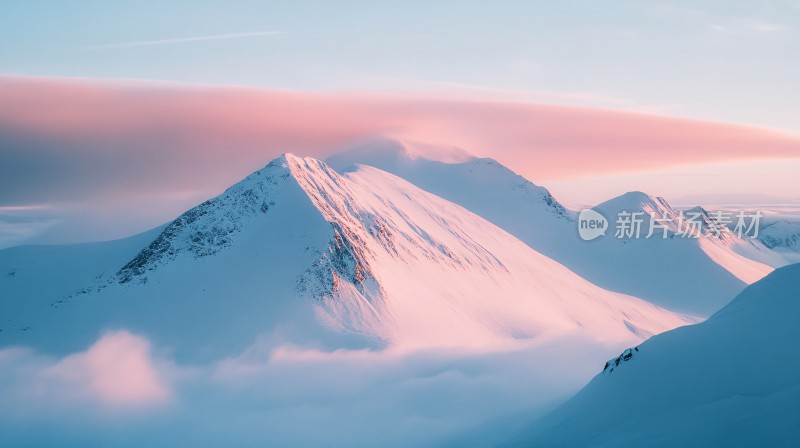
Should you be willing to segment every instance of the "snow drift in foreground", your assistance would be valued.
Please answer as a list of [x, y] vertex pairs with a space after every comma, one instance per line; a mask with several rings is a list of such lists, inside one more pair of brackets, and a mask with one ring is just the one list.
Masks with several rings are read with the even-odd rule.
[[[536, 185], [492, 159], [469, 157], [442, 157], [442, 150], [393, 140], [379, 140], [331, 157], [327, 160], [332, 167], [343, 173], [358, 169], [359, 164], [369, 165], [396, 174], [423, 189], [464, 207], [512, 234], [538, 252], [561, 263], [577, 274], [603, 288], [635, 296], [672, 310], [706, 317], [719, 309], [749, 284], [761, 278], [771, 271], [771, 267], [747, 257], [756, 254], [755, 260], [764, 260], [763, 253], [769, 251], [760, 244], [741, 240], [729, 232], [724, 239], [710, 238], [691, 239], [675, 237], [675, 225], [670, 230], [670, 239], [614, 239], [614, 226], [616, 214], [621, 211], [663, 214], [676, 219], [678, 212], [662, 199], [639, 192], [627, 193], [597, 206], [611, 223], [611, 228], [605, 237], [589, 242], [580, 240], [577, 233], [576, 212], [568, 209], [557, 201], [546, 188]], [[643, 224], [643, 235], [648, 232], [649, 217]]]
[[678, 329], [659, 335], [611, 360], [591, 383], [567, 403], [513, 441], [510, 446], [609, 446], [794, 446], [800, 435], [800, 352], [797, 347], [800, 335], [800, 264], [780, 268], [762, 280], [750, 286], [727, 306], [703, 323]]

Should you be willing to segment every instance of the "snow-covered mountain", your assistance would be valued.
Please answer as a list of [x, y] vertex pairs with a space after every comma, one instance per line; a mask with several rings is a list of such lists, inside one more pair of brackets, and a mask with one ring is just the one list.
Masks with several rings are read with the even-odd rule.
[[776, 252], [788, 262], [793, 263], [800, 262], [800, 219], [795, 212], [784, 216], [779, 213], [765, 218], [759, 231], [758, 240], [766, 247]]
[[[602, 211], [612, 226], [606, 236], [589, 242], [579, 239], [577, 229], [577, 213], [561, 205], [545, 188], [536, 185], [491, 159], [469, 157], [454, 150], [443, 152], [448, 155], [455, 153], [460, 157], [442, 157], [442, 151], [432, 151], [429, 147], [415, 148], [396, 140], [383, 140], [365, 145], [329, 158], [329, 164], [343, 174], [363, 163], [396, 174], [423, 189], [462, 206], [506, 230], [537, 251], [563, 264], [576, 273], [603, 288], [643, 298], [661, 306], [682, 312], [707, 316], [720, 308], [745, 287], [770, 272], [771, 267], [742, 255], [748, 253], [747, 244], [729, 232], [722, 238], [710, 238], [706, 231], [699, 239], [676, 237], [674, 225], [669, 232], [669, 238], [644, 238], [649, 229], [649, 212], [677, 217], [678, 212], [662, 199], [639, 192], [629, 193], [600, 204], [595, 209]], [[621, 211], [644, 213], [641, 238], [614, 238], [615, 216]]]
[[[0, 344], [25, 344], [55, 352], [66, 352], [91, 343], [103, 329], [122, 328], [148, 335], [161, 345], [171, 347], [179, 357], [214, 357], [247, 347], [259, 334], [277, 332], [290, 339], [339, 346], [386, 344], [409, 347], [438, 345], [479, 346], [513, 340], [576, 335], [611, 344], [632, 343], [690, 321], [642, 300], [600, 289], [479, 216], [377, 168], [361, 167], [342, 176], [319, 160], [285, 155], [208, 201], [184, 213], [157, 233], [111, 243], [127, 249], [109, 252], [131, 255], [123, 262], [115, 254], [103, 270], [107, 274], [66, 297], [14, 285], [23, 275], [4, 276], [2, 282], [11, 294], [0, 303], [2, 315], [14, 318], [1, 324]], [[6, 269], [20, 261], [18, 252], [0, 251], [0, 266]], [[137, 242], [141, 245], [137, 254], [129, 251]], [[73, 258], [70, 263], [81, 264], [87, 261]], [[36, 281], [48, 282], [46, 275]]]
[[794, 446], [800, 435], [800, 359], [796, 345], [800, 337], [800, 265], [796, 264], [779, 269], [746, 289], [727, 306], [703, 323], [678, 329], [659, 335], [611, 360], [594, 380], [572, 399], [511, 442], [510, 446], [594, 446], [599, 447], [666, 446]]

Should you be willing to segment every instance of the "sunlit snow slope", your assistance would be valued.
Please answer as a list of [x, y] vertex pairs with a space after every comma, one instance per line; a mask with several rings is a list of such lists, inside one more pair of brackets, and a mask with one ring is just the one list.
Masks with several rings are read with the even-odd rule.
[[648, 222], [644, 223], [641, 239], [618, 239], [613, 236], [618, 211], [678, 214], [664, 200], [638, 192], [632, 192], [598, 205], [610, 222], [611, 227], [605, 237], [590, 242], [582, 241], [578, 236], [576, 219], [577, 213], [562, 206], [545, 188], [538, 186], [491, 159], [469, 157], [451, 150], [445, 153], [424, 146], [418, 147], [394, 140], [378, 140], [329, 158], [328, 162], [340, 172], [347, 172], [365, 164], [393, 173], [430, 192], [464, 207], [504, 229], [537, 251], [565, 265], [571, 270], [595, 284], [607, 289], [633, 295], [674, 310], [706, 317], [723, 306], [746, 286], [771, 271], [770, 267], [738, 254], [746, 244], [731, 234], [722, 242], [704, 236], [699, 239], [678, 238], [671, 230], [669, 239], [643, 238], [648, 232]]

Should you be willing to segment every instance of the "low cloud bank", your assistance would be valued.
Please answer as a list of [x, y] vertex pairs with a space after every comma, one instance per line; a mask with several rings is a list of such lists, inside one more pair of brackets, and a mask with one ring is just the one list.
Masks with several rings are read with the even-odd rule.
[[591, 377], [612, 348], [592, 346], [584, 341], [566, 340], [544, 346], [524, 345], [479, 352], [430, 349], [412, 352], [384, 351], [321, 351], [263, 339], [242, 354], [205, 365], [175, 365], [163, 350], [154, 350], [145, 337], [120, 331], [106, 334], [85, 351], [58, 359], [23, 348], [0, 349], [0, 429], [10, 446], [29, 444], [87, 445], [176, 444], [186, 446], [322, 446], [431, 446], [451, 442], [463, 445], [462, 435], [473, 430], [468, 439], [474, 442], [502, 440], [512, 427], [568, 397]]

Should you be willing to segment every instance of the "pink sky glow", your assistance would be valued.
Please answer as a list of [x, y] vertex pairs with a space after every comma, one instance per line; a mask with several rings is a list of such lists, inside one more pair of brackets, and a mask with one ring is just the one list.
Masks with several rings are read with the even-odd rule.
[[757, 163], [775, 167], [800, 165], [800, 136], [756, 127], [608, 110], [447, 96], [350, 92], [296, 92], [243, 87], [218, 87], [155, 82], [16, 77], [0, 77], [0, 202], [0, 206], [62, 205], [125, 209], [125, 204], [144, 204], [158, 216], [148, 216], [148, 225], [159, 224], [199, 201], [211, 197], [284, 152], [322, 158], [366, 139], [385, 136], [432, 144], [462, 147], [474, 155], [494, 158], [532, 181], [552, 188], [558, 198], [570, 204], [596, 202], [629, 190], [646, 189], [653, 194], [676, 196], [700, 192], [727, 193], [750, 192], [796, 196], [790, 175], [770, 190], [775, 179], [741, 169], [693, 177], [691, 189], [671, 188], [686, 181], [681, 171], [686, 167]]

